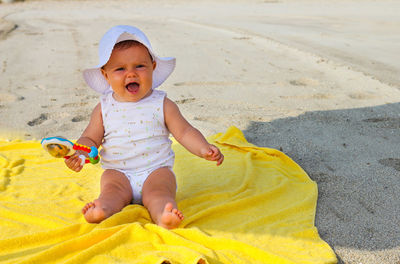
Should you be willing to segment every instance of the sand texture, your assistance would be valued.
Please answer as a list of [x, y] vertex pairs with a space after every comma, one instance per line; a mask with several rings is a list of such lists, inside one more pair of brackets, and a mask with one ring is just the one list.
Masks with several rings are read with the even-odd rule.
[[62, 135], [71, 139], [77, 139], [87, 124], [91, 112], [98, 100], [98, 95], [87, 87], [82, 77], [82, 70], [97, 64], [97, 46], [100, 38], [109, 27], [119, 24], [135, 25], [145, 31], [156, 52], [162, 56], [177, 57], [177, 68], [161, 88], [178, 104], [186, 118], [206, 135], [222, 132], [232, 125], [242, 130], [249, 141], [259, 146], [279, 149], [295, 160], [318, 184], [319, 191], [316, 220], [316, 225], [322, 238], [334, 249], [340, 263], [387, 264], [400, 263], [400, 10], [400, 1], [304, 1], [250, 1], [242, 0], [226, 1], [31, 1], [0, 4], [0, 138], [40, 139], [47, 136]]

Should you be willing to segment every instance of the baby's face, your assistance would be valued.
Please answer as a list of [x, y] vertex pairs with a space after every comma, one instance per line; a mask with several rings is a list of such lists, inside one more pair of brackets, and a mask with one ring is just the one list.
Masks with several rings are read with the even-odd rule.
[[152, 61], [148, 50], [142, 45], [135, 45], [128, 48], [113, 50], [109, 60], [102, 70], [103, 75], [114, 91], [114, 97], [117, 101], [126, 102], [136, 102], [150, 95], [152, 91], [152, 77], [153, 71], [156, 67], [156, 63]]

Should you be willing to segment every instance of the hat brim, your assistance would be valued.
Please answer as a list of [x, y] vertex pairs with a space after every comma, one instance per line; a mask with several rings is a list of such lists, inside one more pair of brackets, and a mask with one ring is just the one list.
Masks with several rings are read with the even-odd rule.
[[[176, 59], [172, 57], [159, 57], [155, 56], [156, 66], [153, 72], [152, 79], [152, 88], [154, 89], [160, 86], [171, 74], [174, 70], [176, 63]], [[83, 76], [87, 84], [93, 89], [97, 92], [102, 94], [106, 94], [112, 91], [111, 87], [106, 80], [101, 72], [101, 66], [96, 66], [95, 68], [87, 69], [83, 71]]]

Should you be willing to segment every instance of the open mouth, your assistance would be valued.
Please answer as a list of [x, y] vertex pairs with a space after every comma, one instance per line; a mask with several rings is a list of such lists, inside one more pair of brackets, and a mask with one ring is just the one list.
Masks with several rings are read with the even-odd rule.
[[126, 86], [126, 88], [130, 93], [134, 93], [138, 92], [140, 86], [139, 83], [135, 82], [130, 82], [132, 83], [128, 83]]

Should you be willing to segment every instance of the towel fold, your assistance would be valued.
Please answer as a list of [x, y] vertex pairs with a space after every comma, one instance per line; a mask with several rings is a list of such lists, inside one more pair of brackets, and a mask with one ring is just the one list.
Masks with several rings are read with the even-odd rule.
[[80, 211], [85, 203], [96, 198], [99, 190], [99, 180], [102, 170], [99, 165], [86, 165], [80, 173], [71, 172], [64, 164], [63, 160], [53, 158], [42, 149], [40, 143], [35, 141], [0, 141], [0, 263], [147, 263], [154, 264], [169, 263], [173, 264], [274, 263], [337, 263], [336, 257], [329, 245], [320, 238], [314, 223], [317, 195], [317, 186], [298, 165], [283, 153], [273, 149], [258, 147], [248, 143], [239, 129], [231, 127], [226, 132], [209, 137], [209, 141], [219, 147], [225, 156], [224, 163], [218, 167], [212, 162], [206, 161], [191, 154], [174, 141], [173, 148], [176, 154], [175, 170], [178, 186], [177, 203], [185, 218], [179, 229], [167, 230], [153, 224], [147, 211], [143, 206], [131, 205], [99, 224], [87, 224]]

